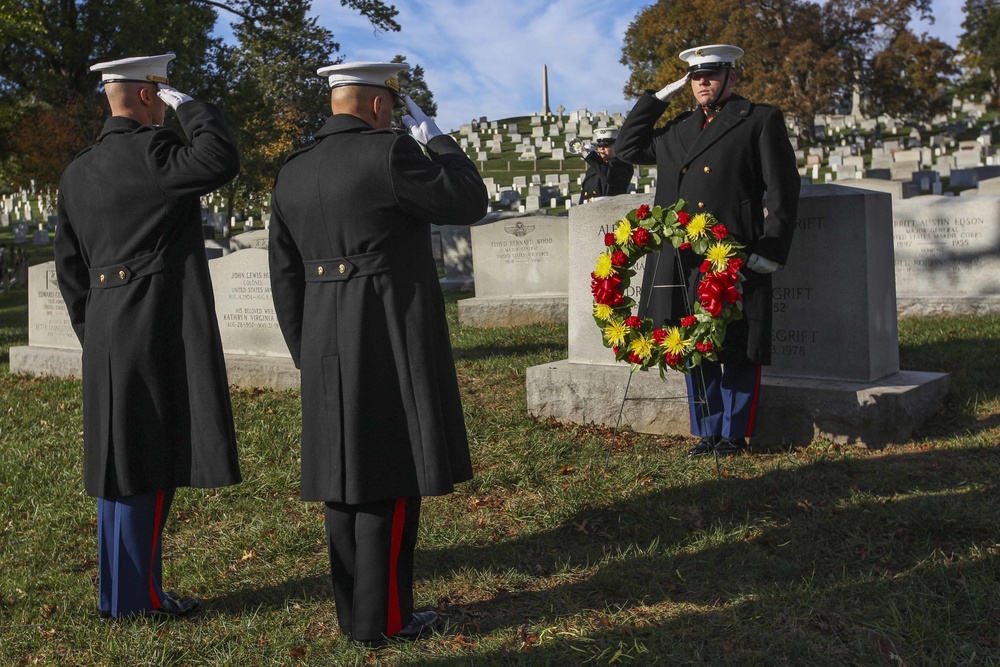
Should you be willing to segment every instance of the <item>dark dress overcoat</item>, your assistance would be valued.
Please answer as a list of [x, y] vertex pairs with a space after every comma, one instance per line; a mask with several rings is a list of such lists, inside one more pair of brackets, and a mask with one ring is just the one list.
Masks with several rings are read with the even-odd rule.
[[[661, 128], [653, 127], [668, 106], [647, 91], [630, 112], [617, 137], [616, 151], [623, 159], [634, 164], [656, 164], [658, 173], [654, 204], [666, 207], [683, 198], [688, 213], [711, 212], [745, 248], [747, 256], [754, 253], [784, 265], [794, 233], [801, 180], [781, 112], [775, 107], [755, 103], [734, 94], [704, 130], [704, 115], [700, 109], [682, 113]], [[723, 362], [740, 360], [765, 365], [771, 362], [772, 276], [744, 269], [744, 319], [730, 324], [720, 358]], [[682, 290], [652, 287], [680, 284], [673, 247], [646, 258], [639, 312], [657, 322], [675, 322], [688, 313]], [[694, 304], [701, 258], [689, 250], [679, 252], [690, 300]]]
[[588, 169], [584, 177], [579, 203], [584, 203], [598, 197], [613, 196], [627, 193], [629, 184], [634, 172], [634, 166], [615, 157], [605, 162], [596, 151], [591, 151], [584, 158], [588, 165]]
[[302, 410], [301, 499], [356, 504], [408, 496], [444, 495], [473, 474], [441, 288], [431, 248], [431, 224], [470, 225], [484, 217], [489, 199], [477, 168], [450, 137], [439, 136], [428, 141], [426, 157], [414, 138], [388, 129], [377, 130], [353, 115], [339, 114], [330, 117], [312, 145], [292, 155], [279, 172], [273, 193], [269, 245], [271, 283], [277, 317], [293, 360], [301, 370]]
[[96, 144], [81, 152], [64, 172], [59, 191], [55, 256], [58, 281], [73, 327], [83, 347], [83, 396], [86, 492], [99, 497], [127, 496], [180, 486], [211, 487], [236, 484], [240, 477], [227, 377], [202, 232], [199, 197], [230, 181], [239, 171], [239, 151], [219, 109], [196, 100], [179, 105], [177, 115], [191, 145], [169, 128], [145, 125], [119, 115], [108, 119]]

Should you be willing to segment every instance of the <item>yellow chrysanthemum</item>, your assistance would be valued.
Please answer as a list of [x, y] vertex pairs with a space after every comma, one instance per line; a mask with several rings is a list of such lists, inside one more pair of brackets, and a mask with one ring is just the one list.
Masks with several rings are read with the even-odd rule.
[[733, 256], [734, 248], [729, 243], [715, 243], [709, 247], [705, 255], [705, 259], [712, 263], [712, 270], [717, 272], [726, 270], [729, 258]]
[[632, 341], [629, 347], [631, 352], [635, 353], [638, 357], [645, 361], [651, 357], [653, 348], [653, 343], [652, 339], [641, 336]]
[[623, 320], [612, 320], [604, 329], [604, 339], [613, 346], [621, 346], [624, 342], [628, 331], [628, 327]]
[[707, 214], [697, 214], [691, 218], [686, 228], [687, 237], [688, 241], [692, 242], [705, 236], [707, 231], [709, 220]]
[[593, 307], [594, 316], [599, 320], [606, 321], [610, 319], [614, 312], [613, 308], [611, 306], [604, 304], [599, 304], [595, 303]]
[[610, 255], [606, 253], [602, 253], [598, 258], [594, 274], [601, 279], [606, 279], [615, 273]]
[[691, 340], [683, 338], [681, 331], [679, 327], [671, 327], [666, 330], [667, 334], [660, 345], [673, 354], [684, 354], [691, 346]]
[[630, 240], [632, 233], [632, 228], [630, 222], [626, 219], [620, 220], [620, 222], [614, 233], [616, 243], [620, 246], [625, 245]]

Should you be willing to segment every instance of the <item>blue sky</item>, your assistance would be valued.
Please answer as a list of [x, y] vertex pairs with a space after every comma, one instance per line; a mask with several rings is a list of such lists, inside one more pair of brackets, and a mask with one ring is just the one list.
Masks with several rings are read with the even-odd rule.
[[[423, 65], [426, 81], [438, 105], [438, 125], [446, 132], [483, 115], [493, 120], [529, 114], [542, 108], [542, 67], [547, 64], [550, 108], [562, 105], [568, 111], [584, 109], [628, 112], [633, 103], [621, 94], [629, 72], [619, 62], [625, 31], [638, 12], [654, 0], [534, 0], [529, 2], [486, 0], [388, 0], [400, 10], [396, 21], [403, 27], [400, 33], [378, 33], [354, 11], [341, 7], [340, 0], [313, 0], [313, 9], [321, 24], [331, 30], [345, 60], [390, 61], [395, 54], [403, 54], [411, 64]], [[955, 47], [963, 18], [960, 0], [933, 0], [935, 25], [914, 24], [915, 33], [926, 31]], [[228, 33], [221, 25], [220, 34]]]

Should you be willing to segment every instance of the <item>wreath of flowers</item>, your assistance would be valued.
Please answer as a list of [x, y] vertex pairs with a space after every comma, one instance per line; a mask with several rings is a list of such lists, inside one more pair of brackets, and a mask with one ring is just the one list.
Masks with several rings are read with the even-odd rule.
[[[716, 352], [722, 347], [728, 324], [743, 317], [743, 277], [740, 272], [746, 258], [739, 243], [731, 236], [725, 226], [709, 213], [699, 213], [693, 216], [683, 211], [685, 200], [667, 207], [642, 205], [617, 222], [613, 233], [605, 234], [605, 251], [598, 256], [595, 270], [591, 274], [591, 287], [594, 298], [593, 313], [595, 321], [601, 329], [604, 345], [612, 350], [617, 361], [629, 361], [632, 372], [658, 367], [662, 377], [667, 367], [686, 373], [703, 360], [717, 360]], [[636, 272], [632, 268], [636, 261], [648, 254], [660, 251], [666, 242], [681, 250], [690, 249], [702, 257], [694, 313], [683, 318], [678, 326], [657, 327], [650, 318], [643, 319], [631, 314], [637, 302], [625, 295]]]

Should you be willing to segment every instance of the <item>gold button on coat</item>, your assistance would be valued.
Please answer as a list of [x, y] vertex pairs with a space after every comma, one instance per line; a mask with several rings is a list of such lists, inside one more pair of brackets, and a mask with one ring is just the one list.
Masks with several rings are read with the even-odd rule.
[[681, 174], [686, 174], [687, 170], [688, 170], [687, 167], [683, 167], [681, 170]]
[[342, 274], [346, 273], [346, 268], [345, 264], [341, 263], [338, 268], [340, 274]]
[[706, 165], [703, 170], [705, 174], [710, 174], [712, 170], [710, 169], [712, 168]]
[[102, 284], [106, 282], [106, 278], [105, 274], [100, 274], [99, 279]]
[[317, 274], [321, 276], [323, 275], [325, 271], [323, 266], [318, 266], [317, 269]]
[[703, 202], [698, 202], [698, 206], [699, 208], [703, 208], [705, 207], [705, 203]]
[[125, 280], [126, 276], [126, 274], [124, 270], [120, 270], [118, 275], [121, 280]]

